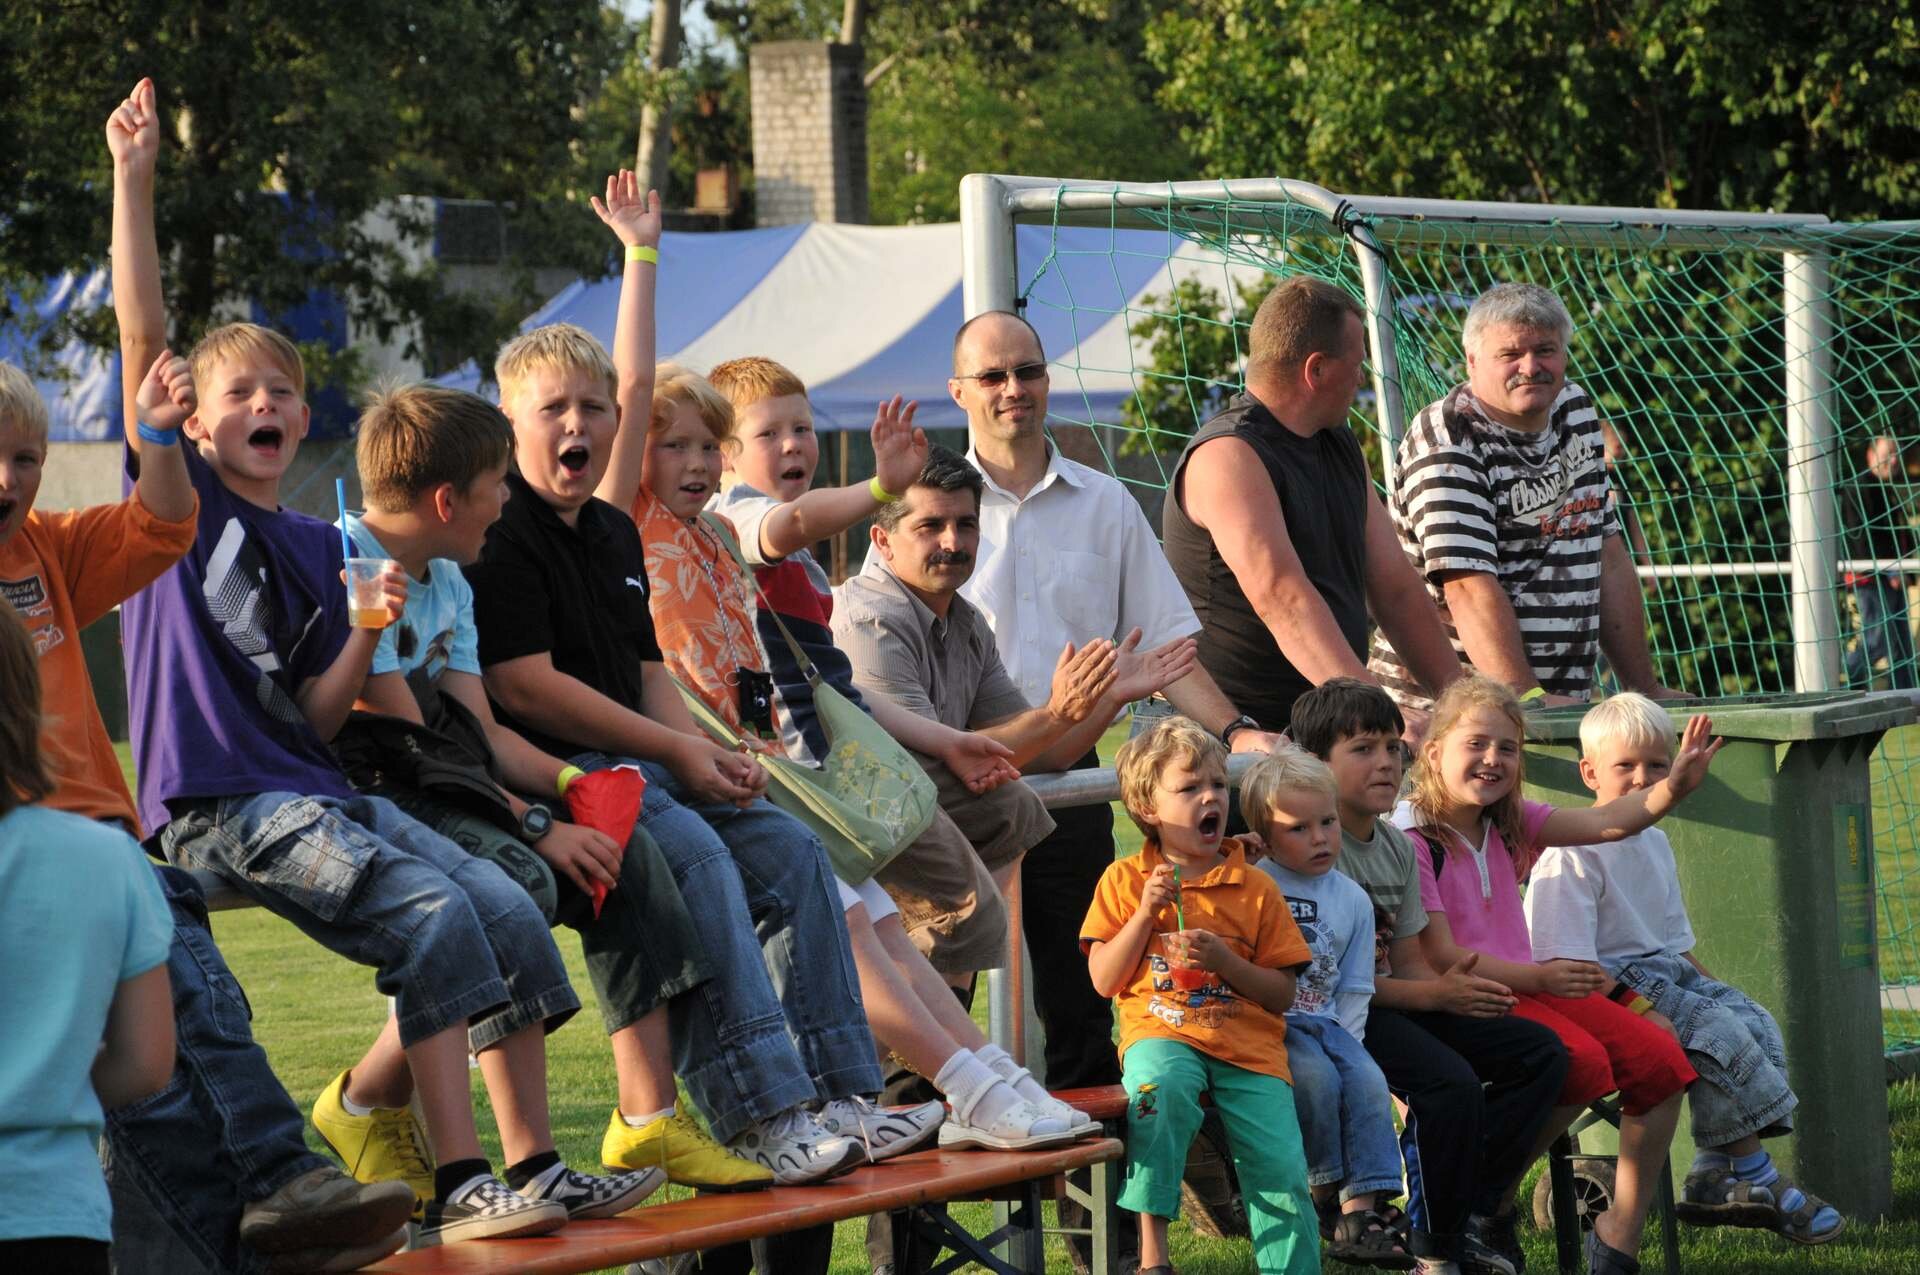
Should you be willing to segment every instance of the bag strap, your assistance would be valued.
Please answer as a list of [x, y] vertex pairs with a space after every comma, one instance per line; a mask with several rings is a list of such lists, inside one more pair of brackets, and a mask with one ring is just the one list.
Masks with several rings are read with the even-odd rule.
[[1437, 881], [1442, 871], [1447, 857], [1445, 847], [1428, 838], [1418, 829], [1410, 828], [1406, 830], [1410, 842], [1426, 848], [1431, 860], [1434, 875]]
[[713, 515], [702, 511], [701, 520], [729, 552], [753, 588], [760, 605], [773, 620], [808, 682], [817, 689], [823, 682], [817, 669], [788, 628], [779, 613], [761, 589], [753, 569], [746, 561], [735, 539], [725, 524]]

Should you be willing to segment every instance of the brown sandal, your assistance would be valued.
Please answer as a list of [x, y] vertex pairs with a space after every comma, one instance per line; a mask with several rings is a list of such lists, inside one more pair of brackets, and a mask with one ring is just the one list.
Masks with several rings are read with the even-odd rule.
[[1377, 1211], [1367, 1210], [1362, 1212], [1341, 1214], [1335, 1223], [1333, 1239], [1327, 1251], [1330, 1258], [1344, 1263], [1381, 1269], [1404, 1271], [1414, 1269], [1417, 1260], [1405, 1249], [1400, 1237]]

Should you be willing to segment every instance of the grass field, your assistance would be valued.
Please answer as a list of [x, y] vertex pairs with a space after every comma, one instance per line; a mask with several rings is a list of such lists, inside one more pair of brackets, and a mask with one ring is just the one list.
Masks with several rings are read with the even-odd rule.
[[[330, 954], [269, 913], [249, 910], [214, 915], [215, 932], [254, 1009], [254, 1031], [295, 1100], [305, 1107], [332, 1076], [355, 1060], [380, 1025], [386, 1007], [366, 971]], [[1889, 1219], [1870, 1226], [1857, 1224], [1843, 1242], [1807, 1251], [1759, 1233], [1682, 1231], [1683, 1263], [1692, 1275], [1785, 1275], [1790, 1272], [1857, 1272], [1861, 1275], [1909, 1275], [1920, 1268], [1920, 1086], [1907, 1082], [1888, 1091], [1893, 1133], [1895, 1203]], [[611, 1066], [575, 935], [563, 929], [557, 937], [587, 1008], [549, 1039], [550, 1097], [558, 1147], [569, 1162], [585, 1167], [597, 1164], [599, 1140], [614, 1099]], [[1177, 1222], [1173, 1230], [1175, 1264], [1186, 1275], [1239, 1275], [1253, 1268], [1248, 1244], [1207, 1240]], [[846, 1223], [837, 1230], [834, 1275], [866, 1271], [862, 1224]], [[1531, 1270], [1552, 1270], [1551, 1236], [1523, 1229]], [[490, 1157], [499, 1157], [482, 1087], [475, 1085], [484, 1143]], [[1139, 835], [1122, 815], [1115, 823], [1123, 854], [1137, 847]], [[1064, 1252], [1055, 1244], [1049, 1250], [1048, 1270], [1068, 1270]], [[987, 1206], [979, 1205], [970, 1220], [985, 1223]]]

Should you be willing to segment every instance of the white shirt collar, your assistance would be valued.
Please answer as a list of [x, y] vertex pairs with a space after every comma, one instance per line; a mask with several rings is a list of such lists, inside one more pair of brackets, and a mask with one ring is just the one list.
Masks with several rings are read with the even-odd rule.
[[[1047, 442], [1047, 465], [1041, 477], [1028, 492], [1026, 498], [1031, 498], [1051, 485], [1057, 478], [1078, 489], [1085, 486], [1084, 479], [1072, 462], [1067, 460], [1051, 442]], [[1016, 503], [1021, 501], [996, 483], [979, 460], [977, 450], [970, 436], [965, 459], [981, 473], [988, 490]]]

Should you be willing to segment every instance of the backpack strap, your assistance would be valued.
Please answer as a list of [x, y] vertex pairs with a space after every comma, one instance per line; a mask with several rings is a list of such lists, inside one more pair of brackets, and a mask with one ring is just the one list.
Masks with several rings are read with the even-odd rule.
[[1428, 852], [1436, 882], [1442, 871], [1447, 857], [1443, 846], [1425, 836], [1419, 829], [1410, 828], [1405, 830], [1410, 841], [1417, 847], [1424, 847]]

